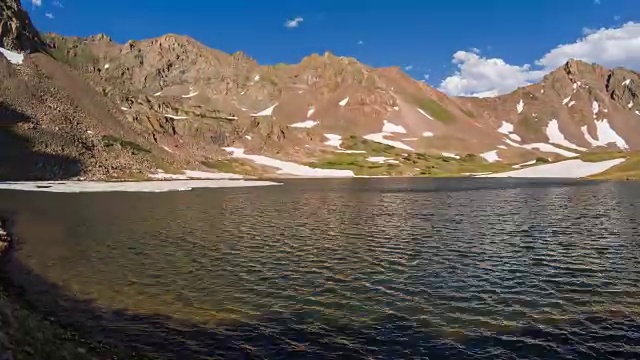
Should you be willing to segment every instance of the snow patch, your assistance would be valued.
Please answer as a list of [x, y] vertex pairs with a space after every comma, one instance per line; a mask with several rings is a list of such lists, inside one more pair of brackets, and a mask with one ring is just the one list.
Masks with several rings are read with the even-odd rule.
[[434, 135], [434, 133], [427, 131], [425, 132], [423, 132], [422, 135], [424, 137], [433, 137]]
[[632, 99], [627, 106], [630, 110], [633, 106], [634, 105]]
[[98, 192], [157, 192], [180, 191], [187, 191], [196, 188], [217, 188], [280, 185], [279, 183], [267, 181], [225, 180], [180, 180], [178, 181], [145, 181], [123, 182], [104, 182], [82, 181], [47, 181], [25, 182], [0, 182], [0, 189], [5, 189], [27, 191], [35, 191], [65, 193]]
[[272, 116], [272, 115], [274, 108], [279, 104], [277, 103], [272, 106], [266, 109], [254, 114], [252, 114], [250, 115], [256, 117], [263, 116]]
[[183, 95], [182, 98], [189, 98], [194, 96], [198, 94], [200, 92], [198, 91], [192, 91], [187, 95]]
[[346, 106], [347, 102], [348, 104], [349, 98], [349, 97], [347, 97], [345, 98], [339, 102], [339, 105], [343, 107]]
[[564, 99], [563, 98], [562, 105], [566, 105], [571, 99], [571, 94], [570, 96]]
[[298, 128], [311, 128], [320, 123], [317, 121], [311, 120], [307, 120], [305, 121], [296, 123], [289, 125], [289, 127]]
[[0, 53], [11, 63], [15, 65], [19, 65], [23, 63], [24, 59], [24, 55], [19, 53], [14, 52], [0, 47]]
[[160, 91], [156, 93], [155, 92], [154, 96], [160, 96], [162, 93], [162, 91]]
[[509, 145], [514, 147], [523, 148], [531, 150], [537, 150], [545, 152], [554, 153], [567, 157], [575, 157], [579, 155], [575, 153], [555, 147], [551, 144], [543, 143], [519, 144], [505, 138], [504, 141]]
[[395, 106], [392, 108], [396, 111], [400, 110], [401, 109], [397, 106]]
[[341, 142], [342, 144], [341, 136], [336, 134], [324, 134], [325, 137], [329, 139], [328, 141], [324, 142], [324, 144], [340, 148]]
[[418, 140], [418, 138], [403, 138], [402, 141], [414, 141]]
[[507, 135], [513, 140], [518, 141], [522, 141], [521, 137], [518, 135], [514, 133]]
[[615, 159], [599, 162], [586, 162], [579, 159], [572, 159], [556, 163], [546, 164], [508, 172], [486, 175], [486, 177], [512, 177], [535, 178], [581, 178], [597, 174], [605, 171], [612, 167], [620, 164], [627, 159]]
[[575, 101], [571, 101], [568, 105], [568, 107], [572, 107], [576, 102]]
[[597, 130], [598, 141], [604, 144], [615, 143], [621, 150], [628, 150], [629, 147], [623, 138], [618, 135], [611, 127], [607, 119], [604, 119], [600, 121], [596, 120], [595, 122]]
[[169, 174], [164, 172], [163, 170], [157, 169], [155, 174], [151, 174], [149, 175], [151, 178], [163, 180], [178, 180], [201, 179], [219, 180], [226, 179], [224, 180], [235, 179], [241, 179], [244, 177], [242, 175], [227, 173], [217, 173], [201, 171], [185, 170], [180, 174]]
[[186, 116], [179, 116], [168, 114], [164, 114], [162, 115], [173, 119], [188, 119], [188, 117]]
[[502, 149], [507, 149], [507, 147], [503, 145], [498, 145], [497, 148]]
[[397, 141], [390, 140], [383, 138], [386, 136], [392, 136], [392, 134], [385, 132], [370, 134], [363, 136], [363, 138], [369, 140], [394, 147], [407, 150], [414, 151], [414, 149], [407, 145], [401, 142]]
[[260, 75], [255, 75], [254, 80], [254, 82], [256, 82], [260, 80]]
[[383, 126], [382, 130], [383, 132], [394, 133], [405, 133], [407, 132], [405, 128], [403, 126], [394, 124], [385, 120], [383, 120]]
[[576, 90], [578, 86], [578, 84], [576, 83], [573, 84], [573, 89]]
[[583, 134], [585, 138], [590, 144], [592, 147], [605, 146], [605, 144], [601, 143], [602, 142], [596, 140], [589, 134], [587, 125], [585, 125], [581, 127], [581, 131]]
[[541, 89], [541, 93], [544, 93], [544, 89]]
[[502, 124], [498, 130], [496, 130], [500, 133], [507, 135], [514, 131], [514, 125], [508, 122], [504, 121], [502, 121]]
[[369, 157], [365, 159], [370, 162], [379, 163], [391, 162], [393, 160], [392, 158], [382, 157]]
[[252, 137], [248, 135], [245, 135], [245, 138], [248, 140], [252, 140]]
[[174, 151], [167, 147], [163, 145], [162, 144], [162, 148], [167, 151], [171, 153], [174, 153]]
[[432, 117], [424, 111], [422, 109], [418, 108], [416, 109], [422, 114], [428, 118], [432, 120], [434, 120], [434, 118]]
[[592, 109], [593, 117], [595, 118], [597, 113], [599, 110], [599, 106], [598, 102], [594, 100], [592, 104]]
[[444, 152], [440, 154], [442, 154], [442, 156], [451, 158], [460, 159], [460, 156], [456, 155], [457, 154]]
[[631, 79], [626, 79], [622, 84], [622, 85], [626, 85], [629, 86], [631, 81]]
[[250, 160], [260, 165], [272, 167], [278, 169], [277, 174], [284, 174], [307, 177], [354, 177], [355, 175], [352, 171], [348, 170], [322, 169], [313, 168], [295, 163], [280, 160], [260, 155], [250, 155], [244, 153], [244, 149], [231, 147], [222, 148], [230, 153], [233, 158], [241, 158]]
[[638, 115], [640, 115], [640, 111], [636, 110], [635, 113]]
[[315, 109], [312, 105], [310, 108], [309, 106], [309, 109], [307, 113], [307, 117], [309, 118], [315, 111]]
[[121, 107], [121, 110], [127, 111], [131, 109], [125, 107]]
[[366, 151], [362, 150], [334, 150], [334, 152], [343, 153], [350, 153], [359, 154], [366, 153]]
[[535, 164], [538, 161], [534, 159], [534, 160], [529, 161], [519, 164], [511, 166], [514, 168], [521, 168], [521, 167]]
[[556, 119], [552, 119], [548, 124], [545, 131], [550, 143], [561, 145], [568, 148], [574, 149], [580, 151], [585, 151], [588, 149], [583, 148], [572, 143], [567, 140], [560, 130], [558, 121]]
[[516, 105], [517, 113], [519, 114], [523, 111], [524, 107], [524, 103], [522, 99], [520, 99], [520, 102]]
[[104, 67], [104, 69], [108, 69], [110, 66], [110, 64], [105, 64]]
[[498, 152], [497, 150], [493, 150], [480, 154], [481, 158], [482, 157], [487, 161], [491, 163], [501, 160], [498, 154]]

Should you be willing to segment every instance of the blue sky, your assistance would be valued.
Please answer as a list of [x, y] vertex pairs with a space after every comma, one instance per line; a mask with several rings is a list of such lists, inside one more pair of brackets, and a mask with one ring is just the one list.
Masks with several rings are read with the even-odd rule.
[[[263, 64], [298, 62], [304, 56], [316, 52], [330, 51], [339, 55], [353, 56], [365, 63], [375, 66], [403, 66], [414, 78], [421, 79], [428, 73], [428, 83], [440, 88], [446, 78], [464, 72], [461, 63], [452, 63], [454, 53], [461, 51], [476, 54], [480, 60], [498, 59], [514, 66], [533, 64], [559, 45], [574, 43], [589, 33], [588, 29], [617, 28], [640, 19], [640, 5], [637, 0], [547, 0], [525, 1], [495, 0], [397, 0], [393, 1], [371, 0], [289, 0], [274, 1], [254, 0], [217, 1], [199, 0], [114, 0], [101, 2], [81, 0], [21, 0], [40, 31], [51, 31], [67, 35], [86, 36], [102, 32], [123, 43], [130, 39], [141, 39], [172, 33], [189, 35], [209, 46], [228, 52], [242, 50]], [[458, 86], [465, 91], [488, 91], [482, 86]], [[302, 18], [293, 29], [284, 26], [286, 20]], [[463, 64], [474, 59], [465, 56]]]

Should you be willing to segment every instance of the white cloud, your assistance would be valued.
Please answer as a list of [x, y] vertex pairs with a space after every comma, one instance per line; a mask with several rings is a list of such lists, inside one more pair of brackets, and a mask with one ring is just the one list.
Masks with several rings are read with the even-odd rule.
[[601, 4], [601, 0], [594, 0], [594, 4], [598, 5]]
[[636, 70], [640, 70], [640, 23], [629, 22], [618, 28], [602, 28], [598, 30], [583, 29], [584, 36], [573, 43], [560, 45], [548, 52], [541, 58], [535, 62], [537, 69], [532, 69], [531, 65], [527, 64], [521, 66], [508, 64], [503, 59], [482, 57], [473, 52], [459, 51], [454, 54], [453, 63], [457, 65], [458, 71], [441, 82], [440, 90], [452, 95], [475, 96], [493, 96], [510, 92], [516, 88], [540, 80], [544, 75], [562, 65], [569, 59], [579, 59], [590, 63], [594, 62], [607, 67], [623, 66]]
[[356, 43], [359, 45], [363, 45], [364, 43], [365, 42], [361, 40]]
[[404, 67], [405, 71], [411, 71], [413, 69], [413, 65], [408, 65]]
[[532, 71], [529, 65], [520, 66], [516, 66], [508, 64], [503, 60], [498, 58], [489, 58], [481, 57], [476, 53], [464, 51], [459, 51], [454, 54], [453, 63], [458, 66], [458, 71], [453, 75], [443, 80], [440, 85], [440, 89], [445, 92], [452, 95], [471, 96], [493, 96], [510, 91], [517, 87], [539, 79], [543, 74], [537, 71]]
[[33, 6], [36, 7], [40, 7], [42, 4], [42, 0], [33, 0], [31, 1]]
[[62, 8], [64, 7], [62, 3], [59, 1], [56, 0], [52, 2], [52, 5], [56, 7]]
[[284, 25], [287, 28], [296, 28], [300, 25], [299, 24], [303, 22], [305, 20], [301, 17], [297, 17], [293, 19], [291, 19], [286, 21]]
[[54, 19], [54, 15], [52, 13], [48, 12], [44, 14], [46, 15], [45, 16], [50, 19]]
[[430, 76], [430, 74], [423, 74], [424, 81], [425, 80], [429, 80]]

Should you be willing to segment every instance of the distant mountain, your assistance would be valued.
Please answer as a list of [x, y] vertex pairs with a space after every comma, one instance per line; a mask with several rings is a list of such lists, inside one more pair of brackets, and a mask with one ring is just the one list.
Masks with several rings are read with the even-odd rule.
[[[14, 65], [7, 69], [35, 92], [42, 87], [56, 90], [57, 96], [80, 109], [65, 116], [52, 119], [51, 114], [33, 114], [36, 123], [66, 124], [65, 119], [74, 119], [77, 129], [87, 127], [76, 137], [93, 139], [92, 156], [103, 153], [128, 160], [99, 171], [87, 172], [99, 177], [111, 172], [144, 174], [156, 167], [170, 168], [205, 165], [220, 170], [256, 174], [274, 173], [274, 168], [261, 166], [248, 159], [230, 159], [231, 148], [243, 149], [245, 154], [262, 155], [317, 167], [348, 169], [365, 174], [441, 175], [480, 171], [502, 171], [520, 163], [556, 160], [592, 152], [629, 151], [640, 149], [640, 77], [636, 72], [620, 68], [611, 70], [573, 60], [548, 75], [540, 82], [494, 98], [449, 97], [435, 89], [410, 77], [398, 68], [372, 68], [352, 58], [338, 57], [329, 53], [309, 55], [298, 64], [263, 66], [241, 52], [229, 54], [209, 48], [188, 37], [170, 34], [158, 38], [117, 44], [104, 34], [81, 39], [50, 34], [40, 37], [33, 29], [28, 37], [1, 33], [14, 50], [33, 49], [36, 43], [43, 53], [28, 55], [22, 65]], [[32, 29], [28, 17], [13, 0], [0, 0], [13, 10], [12, 28]], [[49, 98], [36, 97], [30, 100], [33, 108], [54, 104]], [[5, 86], [0, 98], [25, 98]], [[27, 77], [32, 72], [43, 73], [42, 84], [32, 83]], [[27, 113], [30, 106], [8, 104]]]

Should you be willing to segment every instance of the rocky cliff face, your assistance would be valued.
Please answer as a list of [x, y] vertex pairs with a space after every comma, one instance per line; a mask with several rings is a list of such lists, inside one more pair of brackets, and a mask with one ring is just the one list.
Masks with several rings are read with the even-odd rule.
[[41, 44], [41, 40], [37, 31], [34, 27], [28, 15], [22, 8], [19, 0], [2, 0], [0, 3], [0, 47], [7, 49], [16, 51], [33, 52], [40, 48]]

